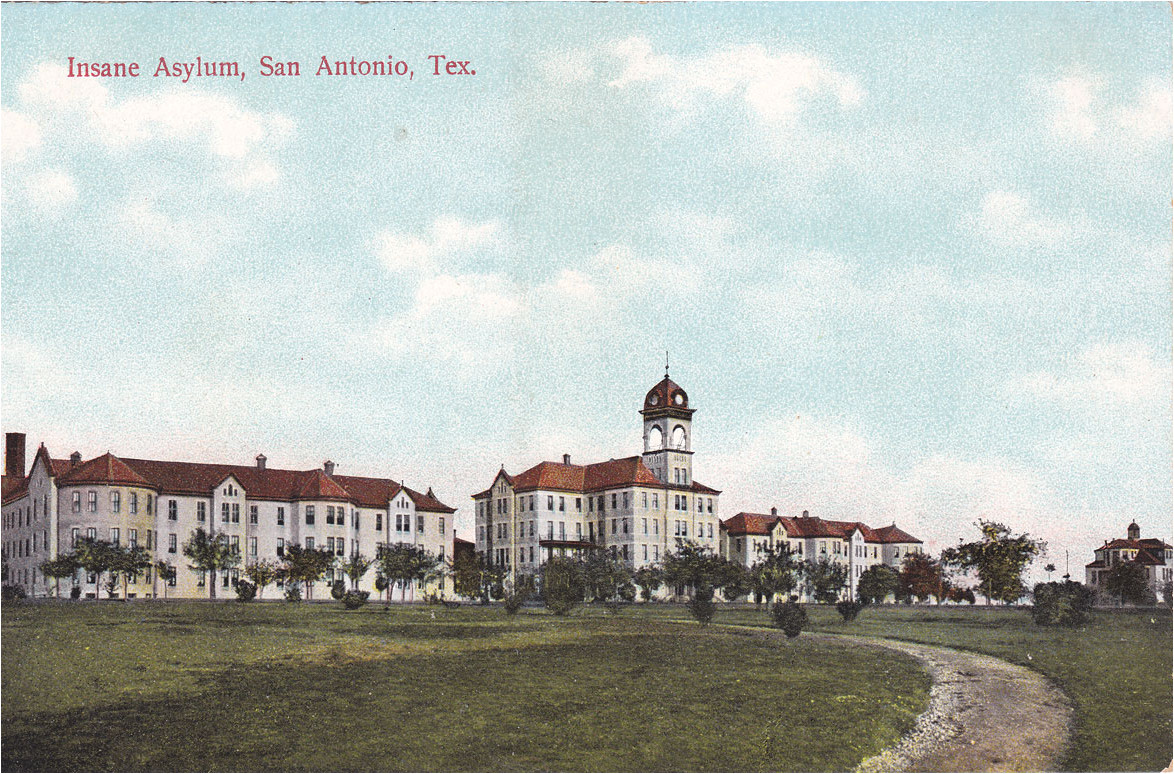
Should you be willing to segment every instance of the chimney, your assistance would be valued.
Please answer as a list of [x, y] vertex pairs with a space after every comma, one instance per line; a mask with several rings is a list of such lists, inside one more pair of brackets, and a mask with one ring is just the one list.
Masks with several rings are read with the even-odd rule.
[[570, 465], [571, 463], [571, 456], [568, 454], [564, 454], [563, 457], [563, 464], [566, 465]]
[[258, 454], [255, 459], [256, 459], [256, 466], [258, 470], [265, 470], [267, 458], [264, 454]]
[[778, 514], [777, 507], [772, 506], [770, 510], [770, 513], [772, 517], [776, 517]]
[[14, 479], [23, 479], [25, 474], [26, 433], [8, 432], [6, 437], [5, 476]]
[[802, 517], [805, 518], [809, 518], [809, 511], [807, 510], [803, 510], [802, 513]]
[[334, 476], [335, 463], [330, 460], [324, 461], [323, 468], [324, 472], [329, 476]]
[[82, 462], [82, 457], [79, 451], [74, 451], [70, 456], [70, 464], [71, 468], [77, 467]]

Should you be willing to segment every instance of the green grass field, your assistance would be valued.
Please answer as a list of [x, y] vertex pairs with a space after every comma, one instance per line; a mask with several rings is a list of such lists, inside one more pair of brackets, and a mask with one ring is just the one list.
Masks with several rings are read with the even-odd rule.
[[562, 620], [535, 610], [510, 618], [499, 608], [369, 608], [349, 613], [336, 604], [116, 603], [5, 604], [3, 609], [2, 762], [4, 770], [722, 770], [845, 770], [898, 740], [927, 702], [929, 682], [915, 662], [890, 652], [812, 639], [769, 639], [723, 628], [683, 625], [630, 609], [613, 618], [590, 611]]
[[[975, 607], [896, 607], [866, 608], [855, 622], [845, 624], [833, 608], [808, 606], [812, 630], [893, 638], [983, 653], [1035, 669], [1054, 681], [1072, 700], [1076, 714], [1073, 738], [1062, 768], [1072, 771], [1157, 771], [1169, 766], [1172, 758], [1172, 674], [1174, 670], [1170, 611], [1104, 611], [1095, 613], [1091, 624], [1080, 630], [1039, 627], [1033, 623], [1027, 610]], [[767, 614], [750, 608], [719, 610], [715, 624], [768, 625]], [[670, 606], [653, 606], [644, 615], [685, 620], [686, 611]]]

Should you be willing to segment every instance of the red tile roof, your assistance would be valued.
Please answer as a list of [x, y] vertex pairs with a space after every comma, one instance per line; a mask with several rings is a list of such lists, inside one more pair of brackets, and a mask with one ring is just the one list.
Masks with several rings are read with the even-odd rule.
[[1171, 548], [1171, 546], [1163, 541], [1155, 538], [1147, 538], [1138, 540], [1118, 538], [1107, 542], [1102, 546], [1100, 550], [1111, 549], [1155, 549], [1162, 550]]
[[143, 486], [167, 494], [206, 495], [231, 475], [251, 499], [287, 501], [303, 499], [347, 501], [365, 507], [387, 507], [388, 502], [402, 490], [406, 491], [419, 511], [452, 513], [456, 510], [439, 501], [431, 491], [420, 493], [393, 480], [354, 476], [328, 475], [321, 469], [298, 471], [249, 466], [120, 458], [107, 454], [73, 467], [69, 460], [50, 459], [52, 471], [61, 485], [95, 483]]
[[753, 534], [758, 535], [769, 535], [777, 523], [782, 523], [788, 537], [795, 538], [829, 537], [847, 540], [855, 530], [859, 529], [867, 543], [919, 543], [923, 542], [893, 525], [875, 529], [861, 522], [850, 522], [827, 520], [816, 517], [791, 518], [764, 514], [740, 513], [722, 523], [731, 535]]
[[[688, 397], [684, 390], [671, 380], [666, 373], [664, 379], [655, 386], [647, 393], [644, 408], [641, 413], [666, 409], [673, 409], [677, 412], [689, 415], [695, 411], [688, 408]], [[675, 401], [679, 394], [681, 402], [679, 404]]]
[[[639, 455], [587, 465], [578, 465], [546, 461], [540, 463], [515, 476], [510, 476], [503, 470], [498, 473], [499, 477], [504, 475], [518, 492], [545, 490], [585, 493], [596, 492], [624, 486], [642, 486], [720, 495], [720, 491], [696, 482], [689, 486], [667, 484], [659, 480], [645, 464]], [[473, 495], [474, 499], [490, 496], [492, 488]]]

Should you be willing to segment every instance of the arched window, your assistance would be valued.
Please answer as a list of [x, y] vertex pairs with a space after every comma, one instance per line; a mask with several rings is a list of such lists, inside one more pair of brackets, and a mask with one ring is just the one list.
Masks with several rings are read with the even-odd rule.
[[686, 432], [683, 426], [677, 424], [672, 433], [672, 448], [677, 449], [686, 449]]
[[647, 450], [651, 451], [663, 448], [663, 435], [659, 426], [653, 426], [648, 433]]

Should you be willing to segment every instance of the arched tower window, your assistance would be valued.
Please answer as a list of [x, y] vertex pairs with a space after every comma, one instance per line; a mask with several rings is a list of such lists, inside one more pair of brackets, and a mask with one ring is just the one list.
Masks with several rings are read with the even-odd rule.
[[647, 445], [646, 450], [653, 451], [663, 448], [663, 434], [660, 427], [654, 425], [650, 430], [648, 434]]
[[682, 425], [677, 425], [672, 432], [671, 441], [672, 448], [677, 449], [687, 449], [687, 442], [686, 431]]

